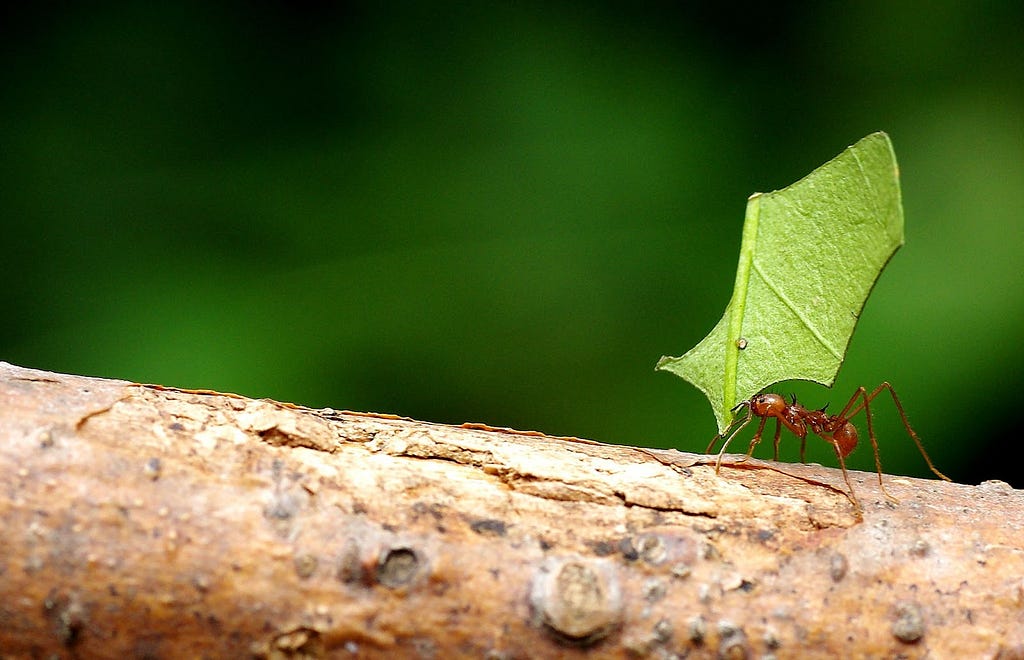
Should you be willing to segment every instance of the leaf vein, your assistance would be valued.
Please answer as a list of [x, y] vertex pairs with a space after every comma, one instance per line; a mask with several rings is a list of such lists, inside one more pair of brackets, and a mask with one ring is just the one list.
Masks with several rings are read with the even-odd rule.
[[868, 196], [874, 211], [873, 218], [876, 224], [885, 224], [885, 219], [878, 204], [878, 197], [874, 189], [871, 179], [864, 168], [862, 161], [856, 150], [852, 150], [851, 153], [866, 187], [870, 193]]
[[821, 344], [840, 361], [843, 359], [843, 355], [825, 338], [821, 332], [799, 308], [795, 304], [766, 274], [761, 267], [759, 262], [756, 258], [752, 264], [755, 271], [772, 292], [790, 309], [819, 342]]

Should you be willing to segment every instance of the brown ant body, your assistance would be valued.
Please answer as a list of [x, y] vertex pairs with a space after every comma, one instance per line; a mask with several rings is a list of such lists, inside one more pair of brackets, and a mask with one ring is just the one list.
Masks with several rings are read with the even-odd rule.
[[809, 431], [829, 442], [835, 451], [853, 503], [860, 511], [860, 506], [857, 500], [845, 466], [845, 459], [858, 444], [858, 431], [849, 420], [863, 410], [867, 419], [868, 434], [872, 447], [881, 490], [890, 499], [895, 500], [884, 488], [878, 445], [873, 428], [870, 404], [883, 390], [888, 390], [891, 395], [907, 432], [916, 445], [931, 471], [940, 478], [947, 481], [952, 481], [934, 466], [919, 438], [910, 425], [902, 405], [891, 384], [884, 382], [869, 394], [864, 387], [859, 387], [839, 414], [829, 416], [824, 409], [809, 410], [796, 402], [795, 396], [789, 403], [783, 396], [773, 393], [760, 393], [734, 407], [733, 412], [746, 406], [747, 412], [745, 417], [736, 421], [721, 434], [715, 436], [705, 452], [710, 453], [718, 440], [725, 438], [716, 463], [716, 471], [720, 470], [723, 455], [732, 439], [756, 417], [760, 418], [758, 428], [749, 445], [747, 456], [751, 456], [757, 444], [761, 441], [764, 428], [769, 418], [777, 420], [774, 438], [774, 460], [778, 460], [781, 429], [785, 427], [801, 440], [800, 455], [801, 462], [805, 462], [806, 437]]

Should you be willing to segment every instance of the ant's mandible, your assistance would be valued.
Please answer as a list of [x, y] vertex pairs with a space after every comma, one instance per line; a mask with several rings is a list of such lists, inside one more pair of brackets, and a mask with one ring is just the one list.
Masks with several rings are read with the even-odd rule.
[[746, 417], [736, 420], [724, 433], [714, 436], [705, 453], [710, 453], [717, 442], [725, 438], [716, 462], [716, 472], [720, 470], [723, 456], [731, 440], [756, 417], [760, 418], [757, 430], [749, 445], [747, 456], [751, 456], [760, 440], [769, 417], [776, 420], [773, 460], [778, 460], [781, 429], [785, 427], [801, 440], [800, 455], [801, 462], [805, 462], [806, 437], [809, 430], [830, 443], [835, 451], [854, 506], [860, 508], [847, 472], [844, 459], [854, 450], [858, 442], [858, 431], [849, 420], [863, 410], [867, 420], [868, 435], [872, 446], [881, 491], [890, 499], [895, 500], [884, 488], [878, 445], [873, 428], [870, 404], [884, 389], [890, 393], [907, 432], [916, 445], [931, 471], [945, 481], [952, 481], [934, 466], [921, 441], [911, 426], [899, 398], [890, 383], [884, 382], [870, 393], [862, 386], [858, 388], [839, 414], [829, 416], [824, 409], [809, 410], [797, 403], [795, 396], [789, 403], [783, 396], [773, 393], [760, 393], [734, 407], [732, 411], [747, 408]]

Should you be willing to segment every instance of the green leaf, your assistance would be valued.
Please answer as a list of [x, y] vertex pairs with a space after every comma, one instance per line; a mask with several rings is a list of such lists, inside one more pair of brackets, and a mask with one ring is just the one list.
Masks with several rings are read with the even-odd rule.
[[681, 357], [663, 357], [656, 367], [680, 376], [700, 389], [709, 398], [721, 433], [733, 419], [733, 406], [775, 383], [796, 378], [832, 386], [863, 306], [881, 270], [904, 241], [903, 220], [897, 165], [888, 135], [880, 132], [869, 135], [799, 181], [780, 191], [752, 195], [748, 200], [734, 292], [723, 317], [707, 337]]

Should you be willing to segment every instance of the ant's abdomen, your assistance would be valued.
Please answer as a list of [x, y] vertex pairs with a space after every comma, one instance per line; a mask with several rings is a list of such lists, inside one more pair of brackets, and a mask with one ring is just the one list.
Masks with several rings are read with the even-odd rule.
[[831, 435], [838, 447], [842, 457], [846, 457], [856, 448], [858, 441], [858, 433], [856, 428], [851, 422], [847, 422]]

